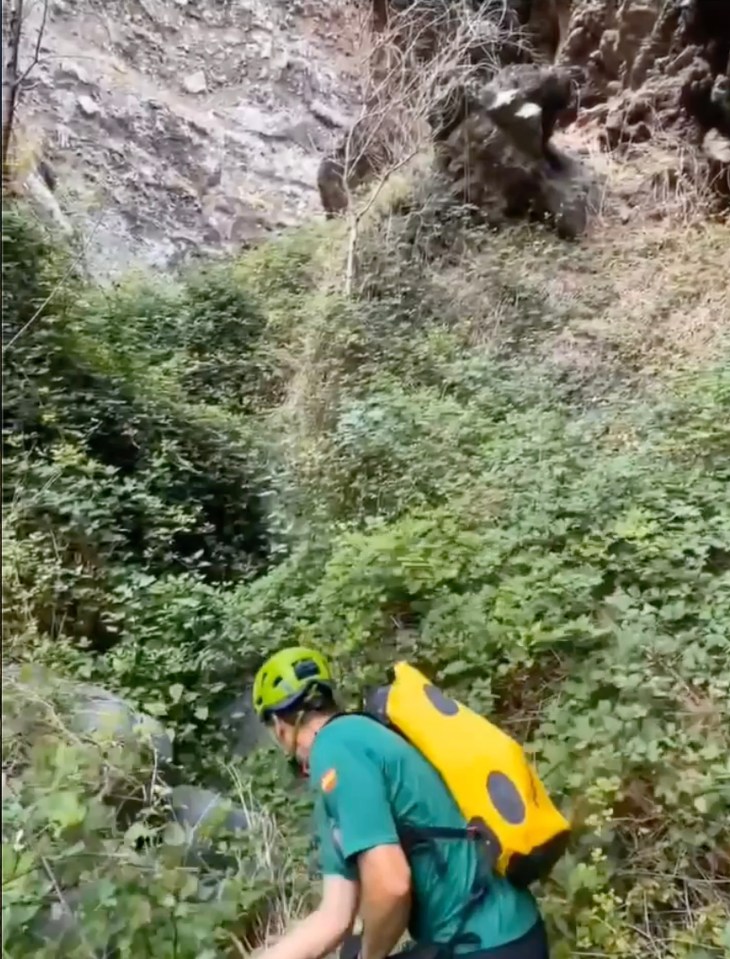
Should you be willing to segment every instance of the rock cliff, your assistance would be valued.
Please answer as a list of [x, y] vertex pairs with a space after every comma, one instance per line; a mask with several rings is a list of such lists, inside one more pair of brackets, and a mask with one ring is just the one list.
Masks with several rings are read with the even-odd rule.
[[[317, 207], [316, 172], [319, 159], [336, 130], [347, 125], [358, 102], [354, 12], [347, 4], [256, 0], [50, 0], [39, 61], [29, 77], [19, 110], [19, 153], [43, 158], [42, 177], [32, 178], [31, 189], [38, 195], [51, 189], [64, 220], [87, 237], [89, 266], [98, 274], [117, 273], [134, 264], [168, 267], [187, 255], [240, 248], [273, 229], [301, 220]], [[43, 12], [38, 0], [28, 14], [24, 35], [24, 60], [29, 61]]]

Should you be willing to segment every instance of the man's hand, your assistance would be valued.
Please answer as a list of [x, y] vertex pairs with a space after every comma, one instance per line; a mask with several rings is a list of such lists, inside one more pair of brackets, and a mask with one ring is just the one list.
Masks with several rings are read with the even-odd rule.
[[321, 959], [340, 945], [351, 930], [356, 916], [358, 897], [358, 884], [339, 876], [324, 876], [322, 900], [318, 908], [274, 945], [259, 954], [258, 959]]

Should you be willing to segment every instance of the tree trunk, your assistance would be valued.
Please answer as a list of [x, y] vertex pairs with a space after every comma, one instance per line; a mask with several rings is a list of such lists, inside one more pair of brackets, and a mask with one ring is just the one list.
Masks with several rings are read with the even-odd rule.
[[2, 177], [3, 191], [7, 188], [11, 180], [10, 173], [9, 155], [17, 93], [19, 85], [18, 66], [19, 49], [22, 31], [23, 13], [23, 0], [13, 0], [8, 20], [8, 30], [4, 53], [2, 84]]

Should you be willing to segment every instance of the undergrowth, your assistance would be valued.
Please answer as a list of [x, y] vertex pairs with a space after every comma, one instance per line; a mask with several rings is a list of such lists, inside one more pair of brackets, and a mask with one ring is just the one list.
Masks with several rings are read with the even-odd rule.
[[[556, 956], [715, 959], [730, 950], [730, 733], [726, 720], [730, 689], [730, 370], [716, 313], [723, 293], [715, 285], [729, 240], [719, 227], [687, 233], [688, 253], [674, 236], [629, 233], [565, 247], [536, 226], [495, 233], [466, 221], [452, 225], [459, 242], [441, 249], [435, 225], [387, 208], [363, 227], [358, 246], [356, 294], [344, 297], [342, 226], [329, 224], [284, 235], [233, 261], [166, 280], [139, 277], [113, 288], [98, 289], [68, 268], [73, 259], [15, 208], [3, 211], [4, 457], [3, 516], [3, 805], [3, 942], [6, 955], [205, 957], [243, 955], [309, 898], [308, 801], [264, 748], [234, 756], [230, 713], [263, 656], [289, 642], [315, 643], [333, 657], [349, 703], [397, 657], [406, 657], [527, 743], [554, 795], [577, 823], [573, 847], [540, 893]], [[200, 857], [196, 839], [171, 816], [176, 788], [215, 789], [250, 825], [244, 833], [216, 832]], [[169, 731], [170, 757], [151, 741], [120, 741], [118, 712], [104, 738], [75, 725], [80, 714], [96, 716], [107, 689]], [[628, 274], [633, 270], [650, 292], [642, 306]], [[679, 316], [692, 317], [692, 336], [680, 329]]]

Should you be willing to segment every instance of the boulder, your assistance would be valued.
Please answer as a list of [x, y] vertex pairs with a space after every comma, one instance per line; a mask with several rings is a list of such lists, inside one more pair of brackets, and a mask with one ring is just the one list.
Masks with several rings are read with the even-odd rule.
[[182, 84], [185, 91], [190, 94], [195, 95], [204, 93], [207, 89], [207, 82], [205, 74], [203, 70], [199, 70], [185, 77]]
[[247, 686], [242, 694], [237, 697], [218, 713], [218, 720], [221, 728], [228, 738], [231, 746], [233, 756], [237, 758], [244, 758], [260, 746], [268, 743], [269, 738], [265, 728], [259, 720], [253, 709], [252, 692], [252, 686]]
[[459, 200], [487, 211], [494, 219], [503, 216], [530, 216], [550, 221], [562, 237], [575, 238], [586, 229], [590, 213], [598, 201], [596, 178], [586, 164], [553, 146], [551, 139], [560, 115], [571, 107], [573, 75], [570, 71], [531, 65], [521, 65], [503, 69], [480, 91], [469, 91], [464, 94], [466, 105], [458, 107], [465, 117], [437, 147], [437, 161], [440, 171], [450, 181], [453, 195]]
[[70, 722], [74, 731], [102, 743], [106, 741], [122, 741], [130, 744], [150, 746], [162, 762], [171, 762], [173, 758], [172, 742], [160, 723], [148, 715], [138, 712], [122, 698], [98, 686], [78, 684], [74, 691], [77, 704], [70, 718]]
[[91, 97], [85, 94], [78, 96], [77, 103], [79, 108], [85, 117], [94, 117], [99, 113], [100, 108], [97, 102]]
[[172, 788], [170, 795], [170, 809], [171, 819], [183, 828], [185, 837], [184, 865], [219, 870], [234, 869], [238, 860], [234, 852], [222, 851], [216, 848], [216, 838], [229, 833], [239, 834], [246, 833], [252, 825], [245, 810], [217, 792], [192, 785], [183, 784]]
[[192, 785], [181, 785], [173, 787], [170, 796], [170, 804], [174, 820], [193, 833], [209, 836], [221, 831], [228, 832], [238, 832], [247, 831], [250, 825], [248, 816], [242, 808], [237, 806], [217, 792]]

